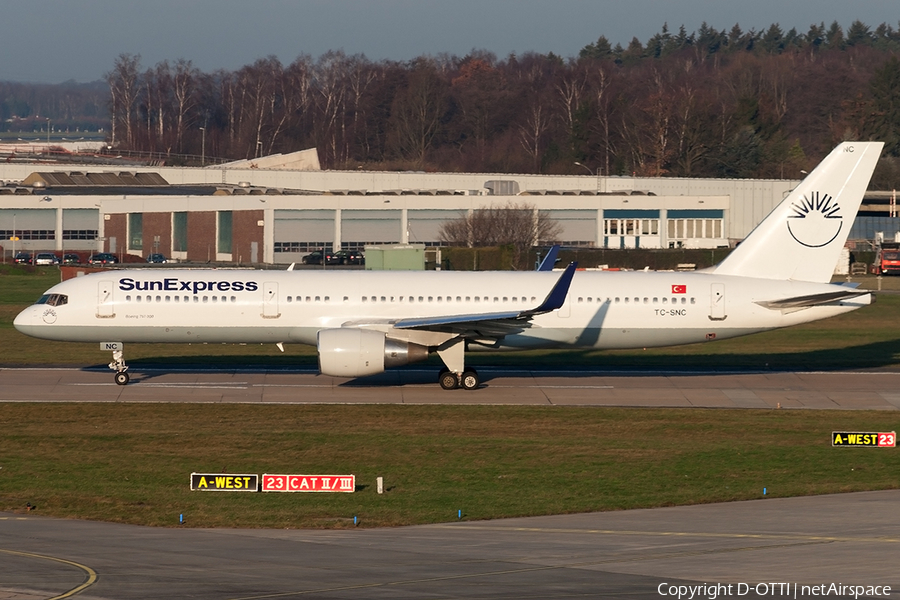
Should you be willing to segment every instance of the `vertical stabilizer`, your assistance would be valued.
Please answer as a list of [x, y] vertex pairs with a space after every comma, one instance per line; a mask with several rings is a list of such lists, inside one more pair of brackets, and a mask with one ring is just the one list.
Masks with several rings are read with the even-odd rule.
[[745, 239], [732, 253], [714, 269], [717, 274], [736, 275], [748, 277], [829, 283], [882, 150], [883, 142], [845, 142], [836, 147]]

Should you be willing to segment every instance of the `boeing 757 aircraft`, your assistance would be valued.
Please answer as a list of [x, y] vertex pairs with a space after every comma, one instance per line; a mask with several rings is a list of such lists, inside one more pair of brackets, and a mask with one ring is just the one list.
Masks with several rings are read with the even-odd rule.
[[99, 343], [112, 353], [116, 384], [125, 385], [129, 380], [122, 345], [135, 342], [208, 343], [301, 343], [317, 346], [321, 374], [342, 377], [361, 377], [418, 361], [436, 352], [446, 367], [438, 377], [442, 389], [476, 389], [480, 383], [477, 372], [465, 367], [465, 351], [557, 348], [639, 348], [710, 342], [832, 317], [870, 304], [875, 298], [868, 292], [829, 283], [883, 146], [880, 142], [846, 142], [838, 146], [770, 213], [728, 257], [716, 266], [700, 272], [577, 272], [574, 262], [563, 271], [501, 272], [270, 271], [213, 269], [111, 270], [61, 282], [17, 316], [13, 324], [22, 333], [42, 339]]

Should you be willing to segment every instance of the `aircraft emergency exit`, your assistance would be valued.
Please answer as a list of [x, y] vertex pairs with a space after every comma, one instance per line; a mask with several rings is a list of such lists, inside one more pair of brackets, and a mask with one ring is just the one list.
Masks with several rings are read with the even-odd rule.
[[727, 258], [715, 267], [699, 272], [587, 272], [571, 264], [563, 271], [483, 272], [272, 271], [215, 269], [111, 270], [61, 282], [16, 317], [14, 325], [22, 333], [42, 339], [100, 343], [113, 352], [114, 381], [124, 386], [129, 380], [123, 352], [124, 343], [300, 343], [317, 346], [321, 374], [356, 378], [422, 360], [435, 352], [446, 365], [438, 380], [443, 389], [476, 389], [480, 383], [477, 372], [465, 366], [465, 352], [558, 348], [620, 349], [669, 346], [725, 339], [832, 317], [874, 302], [872, 293], [829, 283], [883, 146], [880, 142], [846, 142], [838, 146], [771, 212]]

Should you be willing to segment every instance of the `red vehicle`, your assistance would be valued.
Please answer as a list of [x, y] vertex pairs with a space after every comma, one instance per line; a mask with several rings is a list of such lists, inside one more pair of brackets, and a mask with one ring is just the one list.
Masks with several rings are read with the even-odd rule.
[[878, 274], [887, 275], [900, 275], [900, 243], [893, 242], [891, 243], [883, 243], [878, 255], [877, 266], [877, 270]]

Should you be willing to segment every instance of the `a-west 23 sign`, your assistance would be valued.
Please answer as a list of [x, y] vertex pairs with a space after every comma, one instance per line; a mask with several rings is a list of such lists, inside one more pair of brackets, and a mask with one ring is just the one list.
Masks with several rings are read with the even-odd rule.
[[832, 432], [832, 445], [836, 447], [842, 446], [849, 447], [896, 447], [897, 434], [894, 432]]
[[262, 474], [261, 492], [338, 492], [351, 493], [355, 491], [355, 475], [294, 475]]

